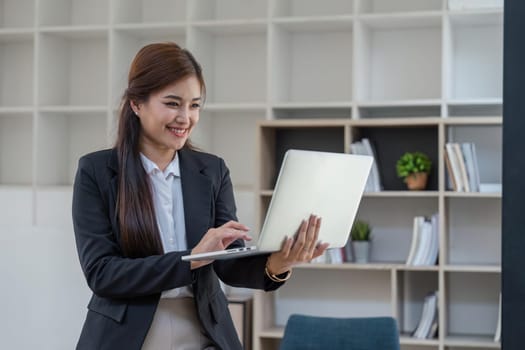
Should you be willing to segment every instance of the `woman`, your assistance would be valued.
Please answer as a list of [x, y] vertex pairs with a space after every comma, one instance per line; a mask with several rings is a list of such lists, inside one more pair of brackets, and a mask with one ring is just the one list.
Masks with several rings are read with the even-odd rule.
[[146, 46], [139, 51], [131, 65], [119, 119], [118, 136], [115, 148], [85, 155], [80, 160], [74, 186], [73, 203], [73, 217], [76, 241], [81, 265], [89, 286], [93, 292], [77, 349], [241, 349], [227, 306], [227, 301], [220, 287], [219, 278], [228, 285], [274, 291], [289, 277], [293, 266], [321, 255], [328, 246], [316, 243], [321, 219], [313, 216], [301, 223], [294, 239], [288, 237], [279, 253], [222, 261], [182, 261], [181, 256], [241, 246], [249, 239], [247, 227], [236, 221], [236, 212], [229, 172], [221, 158], [192, 149], [188, 139], [199, 120], [199, 110], [204, 100], [205, 86], [200, 66], [189, 52], [172, 43], [160, 43]]

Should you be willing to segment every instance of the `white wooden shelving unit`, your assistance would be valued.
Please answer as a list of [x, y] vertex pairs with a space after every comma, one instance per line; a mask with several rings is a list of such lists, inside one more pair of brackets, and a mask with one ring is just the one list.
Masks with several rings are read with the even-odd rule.
[[[394, 178], [385, 182], [385, 191], [365, 195], [359, 215], [373, 223], [375, 239], [371, 264], [310, 265], [297, 268], [293, 279], [277, 293], [254, 293], [254, 350], [277, 348], [286, 319], [292, 312], [346, 316], [393, 315], [406, 335], [416, 326], [426, 292], [439, 290], [440, 328], [437, 340], [417, 340], [403, 334], [402, 349], [464, 350], [501, 347], [491, 340], [496, 327], [501, 261], [501, 193], [457, 193], [448, 189], [442, 148], [447, 141], [476, 142], [482, 183], [501, 183], [502, 75], [503, 9], [448, 11], [446, 0], [111, 0], [0, 0], [0, 222], [16, 222], [36, 230], [52, 228], [64, 236], [72, 236], [70, 213], [71, 190], [77, 159], [84, 153], [113, 145], [117, 111], [131, 59], [140, 47], [151, 42], [172, 40], [191, 50], [203, 65], [208, 89], [206, 105], [192, 141], [205, 150], [223, 156], [230, 167], [241, 220], [256, 230], [272, 195], [272, 180], [279, 165], [279, 152], [290, 146], [348, 152], [351, 141], [366, 136], [393, 150], [415, 145], [429, 149], [435, 164], [428, 192], [406, 192]], [[441, 213], [441, 247], [439, 265], [430, 267], [403, 266], [409, 248], [413, 216]]]

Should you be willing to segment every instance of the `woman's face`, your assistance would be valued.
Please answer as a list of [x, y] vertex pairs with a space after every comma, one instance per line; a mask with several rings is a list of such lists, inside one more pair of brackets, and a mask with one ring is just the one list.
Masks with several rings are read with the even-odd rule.
[[147, 156], [153, 158], [165, 155], [169, 155], [173, 156], [174, 152], [182, 148], [186, 142], [193, 129], [198, 122], [199, 118], [199, 112], [202, 101], [201, 92], [201, 86], [199, 81], [196, 77], [192, 75], [165, 87], [159, 91], [151, 94], [146, 102], [137, 104], [131, 103], [134, 111], [138, 117], [142, 128], [139, 143], [141, 151]]

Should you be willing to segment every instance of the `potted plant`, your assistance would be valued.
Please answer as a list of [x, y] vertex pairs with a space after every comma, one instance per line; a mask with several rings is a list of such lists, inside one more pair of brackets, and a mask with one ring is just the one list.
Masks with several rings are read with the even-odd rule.
[[424, 190], [426, 187], [428, 176], [430, 172], [432, 163], [429, 157], [425, 154], [421, 152], [405, 152], [399, 159], [396, 164], [397, 176], [403, 178], [409, 190]]
[[361, 220], [356, 220], [353, 225], [350, 234], [351, 238], [352, 254], [354, 258], [354, 262], [359, 263], [367, 263], [369, 260], [370, 251], [371, 233], [372, 229], [370, 225], [366, 222]]

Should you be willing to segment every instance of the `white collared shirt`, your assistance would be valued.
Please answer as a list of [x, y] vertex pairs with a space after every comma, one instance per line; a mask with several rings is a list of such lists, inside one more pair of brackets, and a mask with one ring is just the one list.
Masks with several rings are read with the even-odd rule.
[[[180, 173], [179, 158], [177, 154], [164, 171], [161, 171], [157, 165], [144, 155], [140, 153], [142, 164], [150, 179], [152, 190], [153, 200], [157, 224], [159, 229], [164, 252], [182, 251], [187, 249], [183, 199]], [[160, 298], [170, 298], [192, 296], [191, 289], [187, 286], [164, 291]]]

